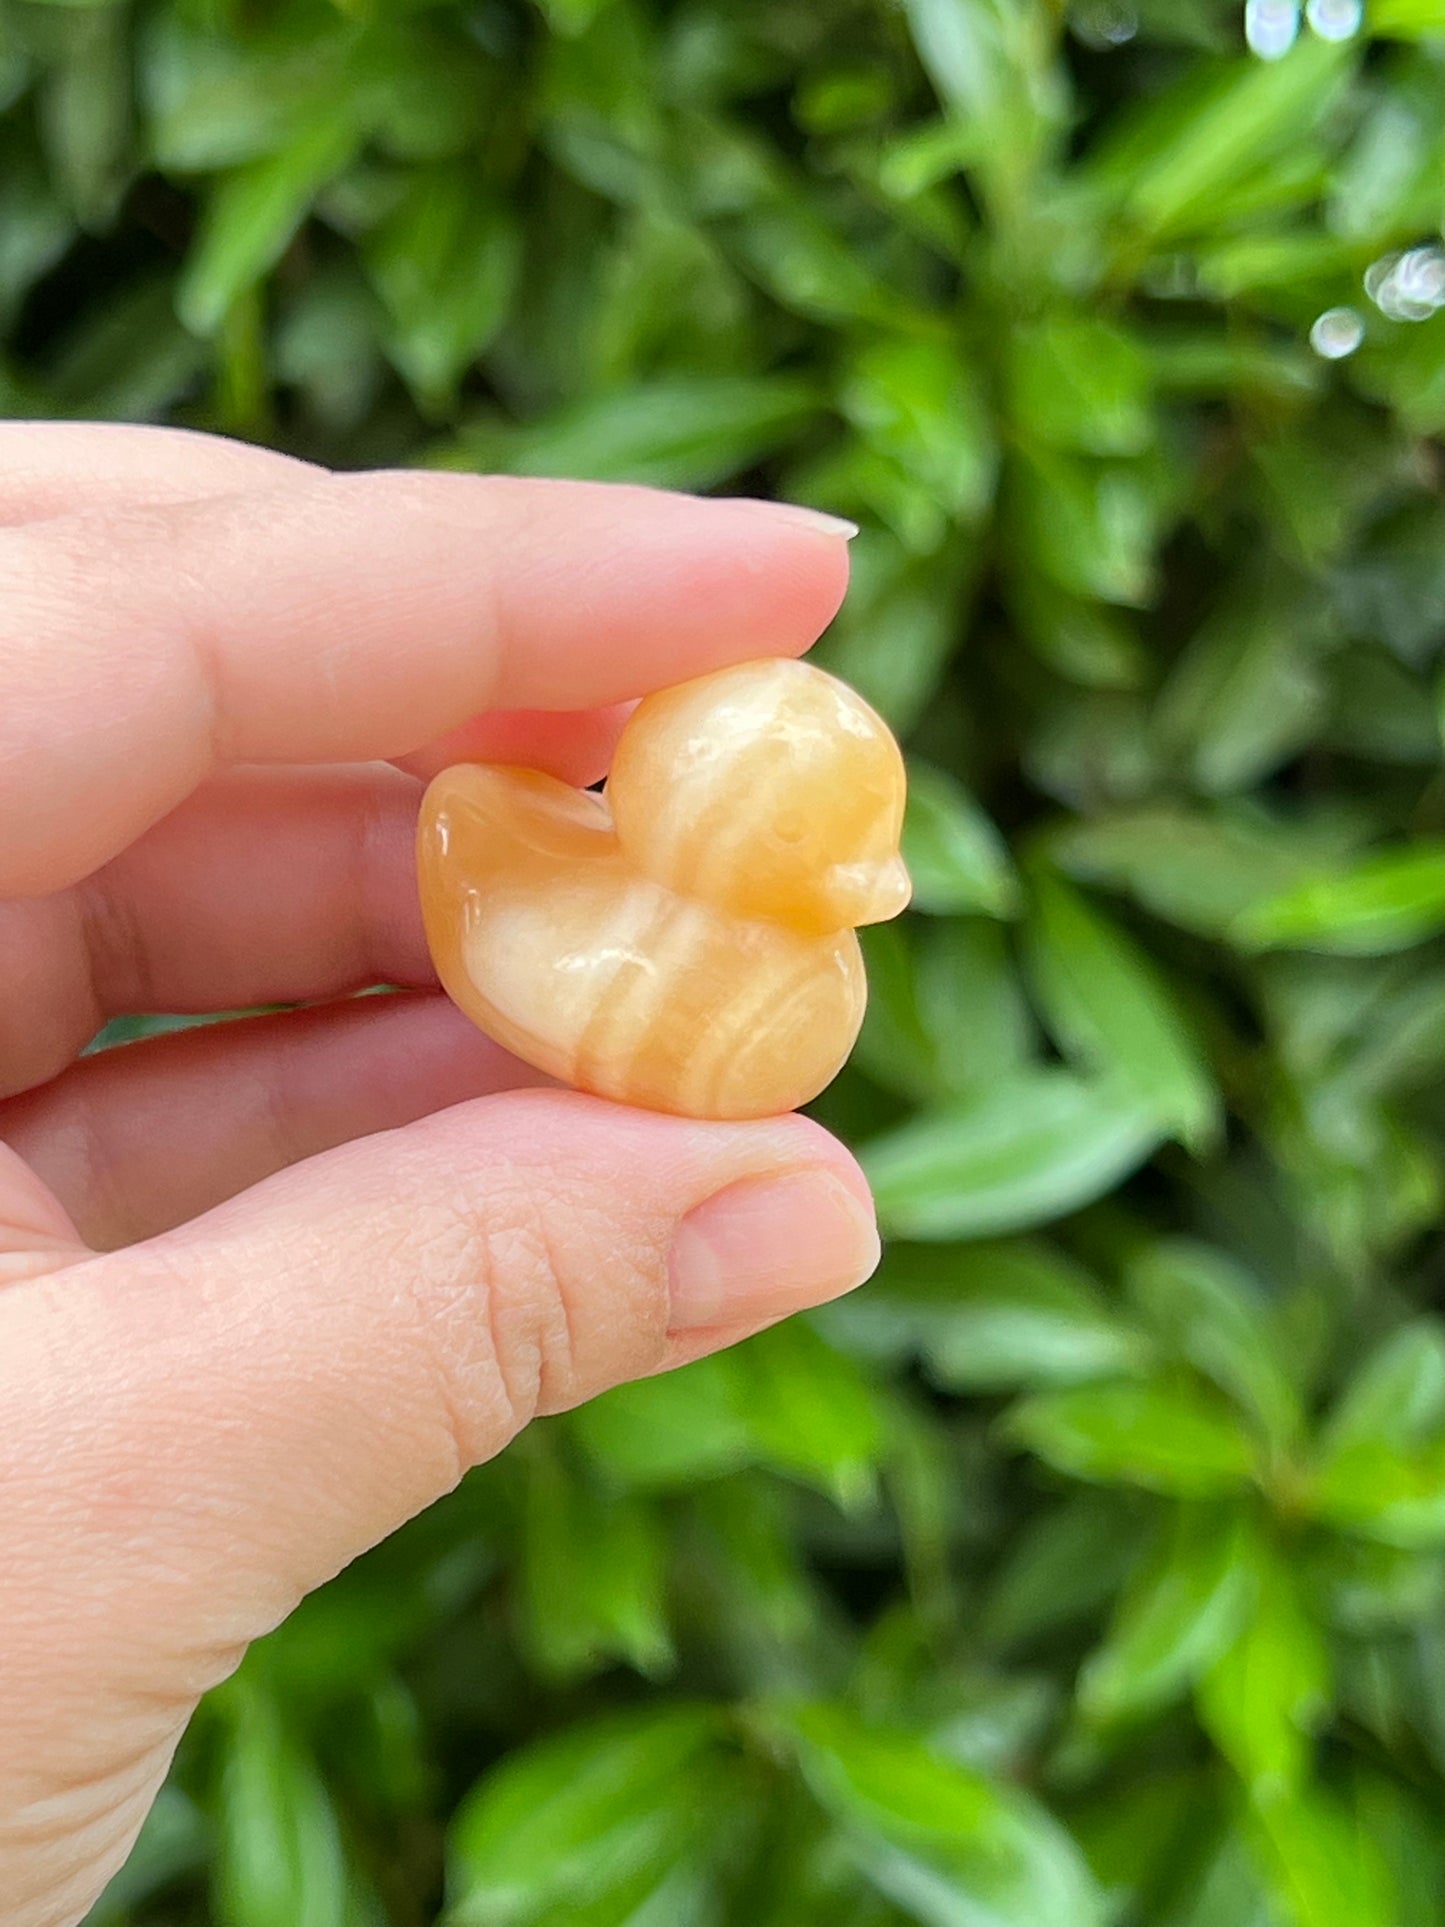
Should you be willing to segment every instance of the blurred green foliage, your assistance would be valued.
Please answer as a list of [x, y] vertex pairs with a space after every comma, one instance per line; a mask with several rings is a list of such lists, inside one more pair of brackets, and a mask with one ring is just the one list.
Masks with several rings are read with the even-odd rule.
[[1440, 488], [1445, 407], [1445, 8], [1419, 0], [1319, 1], [1284, 58], [1256, 58], [1228, 0], [108, 0], [0, 0], [0, 398], [11, 413], [168, 419], [250, 435], [341, 464], [410, 461], [781, 493], [859, 518], [854, 593], [822, 652], [909, 736], [917, 913], [869, 937], [874, 1004], [855, 1063], [818, 1109], [863, 1150], [893, 1242], [878, 1282], [825, 1314], [547, 1425], [305, 1606], [204, 1708], [140, 1849], [95, 1921], [189, 1927], [483, 1927], [1428, 1927], [1445, 1917], [1445, 1075], [1445, 507]]

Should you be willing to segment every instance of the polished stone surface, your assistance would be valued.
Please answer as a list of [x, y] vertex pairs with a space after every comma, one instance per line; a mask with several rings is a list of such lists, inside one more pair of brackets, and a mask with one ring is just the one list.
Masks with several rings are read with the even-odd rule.
[[847, 1059], [862, 1019], [867, 989], [854, 927], [894, 916], [908, 903], [909, 882], [897, 850], [906, 790], [902, 756], [884, 722], [853, 691], [821, 670], [801, 662], [768, 660], [731, 667], [645, 698], [627, 723], [603, 797], [530, 770], [460, 764], [440, 774], [426, 791], [419, 830], [420, 885], [428, 939], [444, 988], [477, 1025], [525, 1060], [570, 1085], [638, 1106], [705, 1118], [749, 1118], [789, 1110], [817, 1095]]

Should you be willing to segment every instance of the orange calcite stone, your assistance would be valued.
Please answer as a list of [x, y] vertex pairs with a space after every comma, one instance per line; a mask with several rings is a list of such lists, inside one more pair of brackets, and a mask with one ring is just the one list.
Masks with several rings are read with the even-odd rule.
[[788, 1111], [816, 1096], [844, 1063], [862, 1022], [867, 987], [854, 927], [891, 918], [906, 906], [911, 887], [898, 851], [905, 796], [904, 761], [885, 723], [852, 690], [821, 670], [789, 659], [730, 667], [646, 698], [627, 722], [603, 796], [524, 768], [458, 764], [435, 778], [424, 799], [419, 830], [420, 885], [428, 940], [445, 990], [478, 1026], [521, 1058], [574, 1087], [634, 1105], [703, 1118], [742, 1119]]

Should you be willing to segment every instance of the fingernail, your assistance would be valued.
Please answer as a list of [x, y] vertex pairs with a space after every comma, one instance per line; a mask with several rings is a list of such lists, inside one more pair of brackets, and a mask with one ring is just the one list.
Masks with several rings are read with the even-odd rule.
[[875, 1270], [881, 1250], [871, 1210], [830, 1171], [808, 1169], [769, 1179], [747, 1179], [727, 1187], [688, 1214], [677, 1229], [671, 1253], [671, 1328], [676, 1331], [761, 1322], [825, 1302], [859, 1286]]
[[[850, 520], [797, 504], [756, 500], [755, 505], [765, 509], [776, 518], [797, 524], [833, 538], [850, 541], [860, 533], [858, 525]], [[753, 502], [755, 498], [741, 498]]]

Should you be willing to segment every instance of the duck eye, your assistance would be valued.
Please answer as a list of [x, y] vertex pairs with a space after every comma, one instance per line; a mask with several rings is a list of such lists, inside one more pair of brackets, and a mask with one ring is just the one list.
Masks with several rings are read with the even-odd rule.
[[796, 845], [803, 841], [807, 832], [807, 822], [805, 817], [796, 814], [782, 817], [777, 820], [774, 827], [774, 834], [777, 841], [787, 845]]

